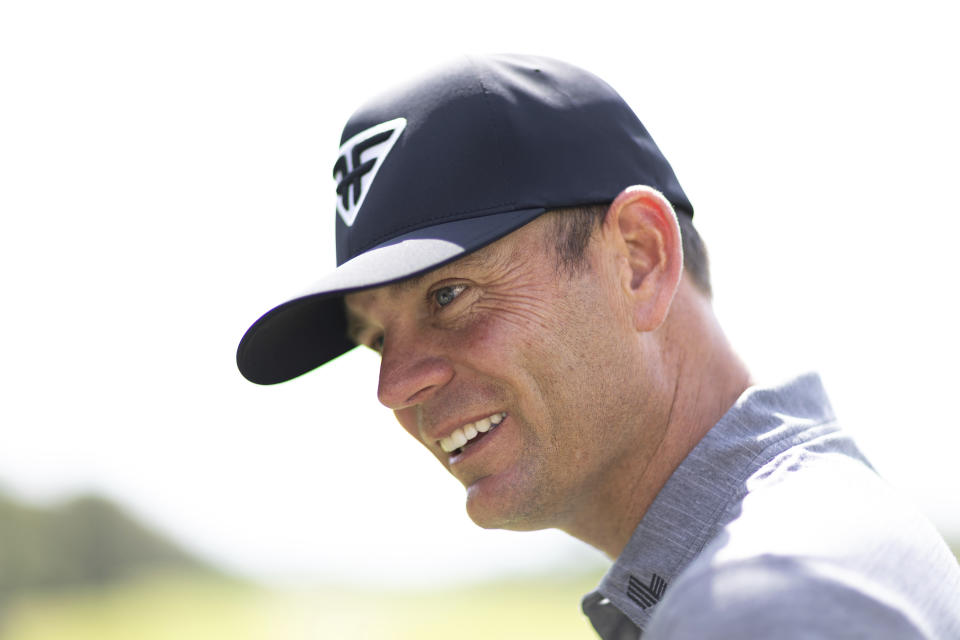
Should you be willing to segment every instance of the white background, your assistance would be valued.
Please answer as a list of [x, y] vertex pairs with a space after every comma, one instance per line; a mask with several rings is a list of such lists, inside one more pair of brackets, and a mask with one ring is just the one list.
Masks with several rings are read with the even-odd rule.
[[881, 472], [922, 508], [945, 533], [960, 537], [960, 420], [956, 407], [960, 345], [957, 338], [958, 147], [957, 11], [955, 2], [590, 2], [566, 11], [549, 2], [401, 3], [216, 2], [53, 2], [8, 0], [0, 5], [0, 350], [0, 483], [23, 497], [46, 500], [84, 490], [103, 491], [200, 552], [241, 572], [273, 579], [341, 578], [405, 583], [597, 562], [599, 555], [556, 532], [520, 534], [479, 530], [464, 516], [462, 490], [375, 402], [376, 359], [360, 352], [289, 384], [264, 389], [245, 382], [234, 368], [235, 345], [250, 322], [333, 266], [333, 164], [343, 121], [362, 100], [398, 78], [457, 52], [509, 51], [552, 54], [604, 76], [632, 104], [671, 161], [697, 211], [696, 221], [712, 252], [717, 312], [757, 378], [776, 379], [810, 368], [821, 370], [839, 415]]

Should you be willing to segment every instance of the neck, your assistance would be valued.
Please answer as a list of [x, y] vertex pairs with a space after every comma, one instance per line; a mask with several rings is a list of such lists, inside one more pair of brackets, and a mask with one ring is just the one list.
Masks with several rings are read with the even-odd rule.
[[672, 473], [709, 430], [713, 427], [751, 384], [749, 372], [727, 341], [712, 311], [709, 301], [692, 287], [685, 277], [671, 308], [670, 315], [658, 332], [659, 371], [644, 370], [645, 379], [658, 378], [657, 398], [649, 404], [652, 411], [636, 423], [636, 446], [611, 466], [610, 481], [602, 483], [601, 495], [593, 495], [584, 501], [584, 507], [562, 529], [603, 552], [611, 558], [619, 556], [637, 526]]

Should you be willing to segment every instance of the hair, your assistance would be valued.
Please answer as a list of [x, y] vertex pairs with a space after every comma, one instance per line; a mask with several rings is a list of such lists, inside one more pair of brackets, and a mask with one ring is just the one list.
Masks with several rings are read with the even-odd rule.
[[[600, 227], [608, 209], [609, 204], [596, 204], [563, 208], [551, 210], [553, 222], [553, 238], [559, 270], [572, 275], [586, 268], [585, 251], [594, 231]], [[684, 268], [698, 289], [708, 297], [712, 296], [709, 268], [709, 260], [706, 246], [693, 224], [692, 216], [680, 210], [677, 217], [682, 241]]]

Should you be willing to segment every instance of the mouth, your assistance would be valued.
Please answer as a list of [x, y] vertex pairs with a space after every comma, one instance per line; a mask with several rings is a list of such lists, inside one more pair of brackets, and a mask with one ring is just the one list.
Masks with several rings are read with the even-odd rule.
[[499, 412], [474, 422], [466, 424], [456, 429], [448, 436], [438, 442], [442, 450], [446, 453], [457, 455], [480, 440], [488, 433], [496, 428], [506, 416], [506, 412]]

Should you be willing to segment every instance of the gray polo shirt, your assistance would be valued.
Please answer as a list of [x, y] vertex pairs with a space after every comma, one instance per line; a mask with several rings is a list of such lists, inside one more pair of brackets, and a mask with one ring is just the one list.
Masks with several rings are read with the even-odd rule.
[[[811, 373], [776, 388], [749, 388], [672, 474], [596, 591], [583, 598], [583, 610], [604, 640], [643, 639], [779, 638], [960, 639], [960, 566], [930, 522], [904, 501], [874, 471], [852, 441], [837, 425], [819, 377]], [[909, 438], [909, 425], [904, 425], [904, 437]]]

